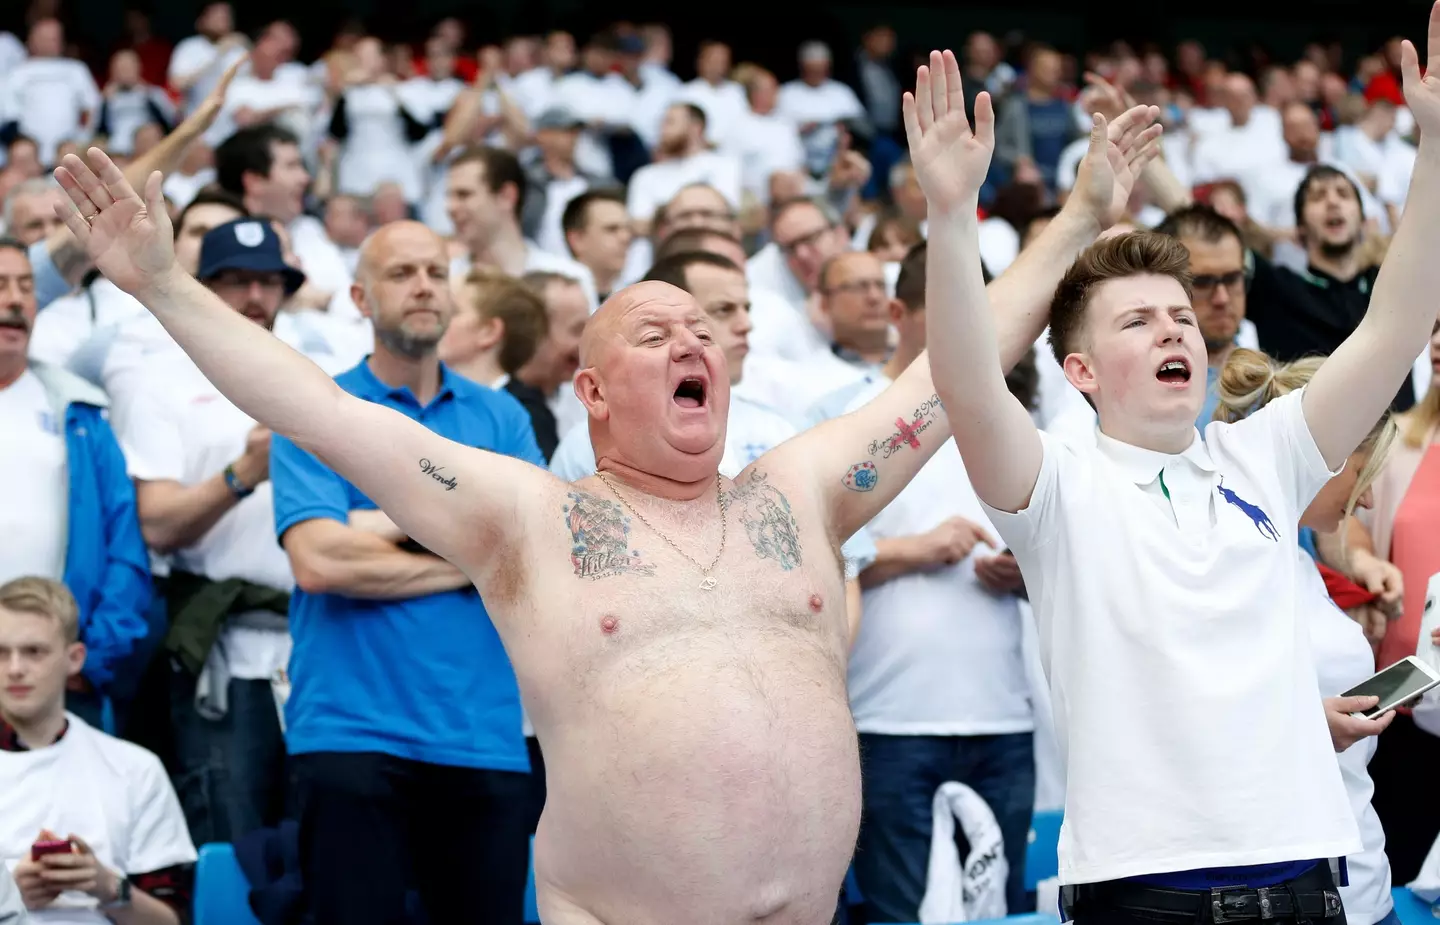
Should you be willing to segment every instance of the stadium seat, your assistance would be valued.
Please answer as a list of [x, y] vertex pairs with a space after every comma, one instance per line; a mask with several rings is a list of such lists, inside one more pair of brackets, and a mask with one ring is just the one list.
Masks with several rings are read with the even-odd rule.
[[528, 925], [539, 925], [540, 921], [536, 900], [534, 865], [534, 836], [530, 837], [530, 861], [526, 885], [524, 901], [524, 922]]
[[1031, 837], [1027, 847], [1025, 885], [1026, 891], [1035, 892], [1038, 882], [1058, 876], [1058, 842], [1063, 813], [1058, 811], [1035, 812], [1032, 821]]
[[1438, 916], [1432, 911], [1432, 907], [1414, 894], [1409, 888], [1404, 886], [1392, 888], [1392, 895], [1396, 913], [1404, 925], [1435, 925]]
[[248, 898], [250, 886], [237, 861], [233, 846], [227, 843], [212, 843], [201, 846], [196, 867], [194, 898], [194, 925], [261, 925], [250, 910]]

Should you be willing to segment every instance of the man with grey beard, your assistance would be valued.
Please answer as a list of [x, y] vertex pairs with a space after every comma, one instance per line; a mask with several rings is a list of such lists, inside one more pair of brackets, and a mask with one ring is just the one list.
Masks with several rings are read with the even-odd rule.
[[[298, 585], [290, 601], [292, 691], [286, 708], [287, 742], [301, 790], [300, 851], [304, 882], [319, 922], [391, 921], [385, 911], [402, 907], [411, 873], [432, 922], [478, 921], [520, 924], [528, 863], [529, 767], [516, 677], [479, 595], [464, 572], [408, 540], [367, 496], [318, 458], [277, 434], [271, 456], [276, 528]], [[527, 413], [511, 395], [472, 382], [441, 364], [436, 349], [454, 313], [444, 240], [420, 223], [396, 222], [381, 227], [361, 247], [352, 299], [375, 325], [374, 353], [335, 380], [342, 390], [396, 410], [449, 440], [544, 465]], [[419, 460], [419, 467], [440, 492], [454, 490], [458, 481], [442, 461]], [[368, 857], [364, 870], [388, 874], [356, 890], [357, 855]]]

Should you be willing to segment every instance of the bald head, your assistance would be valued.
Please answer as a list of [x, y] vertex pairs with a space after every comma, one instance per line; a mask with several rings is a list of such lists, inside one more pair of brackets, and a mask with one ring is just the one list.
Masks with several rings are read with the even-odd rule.
[[685, 291], [667, 283], [655, 281], [644, 281], [624, 288], [612, 295], [589, 319], [582, 336], [580, 351], [580, 360], [582, 368], [603, 366], [610, 347], [615, 345], [622, 336], [627, 317], [639, 310], [653, 308], [669, 313], [686, 311], [693, 308], [697, 316], [703, 315], [693, 297]]
[[374, 323], [378, 350], [382, 347], [407, 358], [418, 358], [433, 352], [453, 313], [453, 303], [448, 281], [449, 259], [444, 239], [419, 222], [403, 221], [386, 224], [367, 237], [360, 247], [355, 280], [351, 293], [355, 302]]
[[588, 321], [580, 343], [581, 369], [575, 380], [576, 393], [589, 412], [591, 437], [599, 468], [623, 466], [675, 482], [697, 483], [713, 479], [724, 450], [724, 435], [729, 406], [729, 381], [725, 356], [714, 335], [715, 323], [690, 293], [670, 284], [650, 279], [617, 291]]

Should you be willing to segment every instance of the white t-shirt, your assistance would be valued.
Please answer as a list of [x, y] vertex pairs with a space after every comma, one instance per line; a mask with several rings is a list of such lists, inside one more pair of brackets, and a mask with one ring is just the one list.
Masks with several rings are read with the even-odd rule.
[[[1385, 835], [1379, 818], [1370, 802], [1375, 788], [1366, 767], [1378, 748], [1378, 737], [1369, 737], [1359, 741], [1337, 756], [1350, 808], [1359, 826], [1363, 849], [1347, 857], [1348, 886], [1340, 888], [1349, 925], [1374, 925], [1392, 910], [1390, 867], [1385, 852]], [[1337, 696], [1370, 677], [1374, 671], [1374, 654], [1359, 625], [1335, 605], [1311, 556], [1296, 544], [1299, 605], [1307, 615], [1321, 698]]]
[[[187, 487], [212, 479], [243, 454], [248, 433], [256, 422], [226, 399], [187, 357], [171, 357], [140, 385], [121, 436], [131, 477], [143, 481], [175, 481]], [[294, 584], [288, 557], [274, 537], [273, 485], [268, 479], [226, 512], [196, 544], [173, 554], [174, 567], [217, 581], [236, 578], [289, 592]], [[232, 678], [267, 679], [288, 662], [291, 638], [283, 631], [238, 626], [227, 623], [220, 639]]]
[[1201, 130], [1192, 112], [1191, 123], [1196, 132], [1191, 161], [1193, 182], [1206, 183], [1228, 178], [1240, 178], [1261, 167], [1288, 159], [1288, 151], [1283, 139], [1280, 117], [1275, 110], [1265, 106], [1256, 106], [1244, 126], [1236, 127], [1223, 112], [1224, 124], [1215, 130]]
[[277, 69], [270, 79], [261, 79], [250, 73], [248, 64], [242, 67], [227, 89], [223, 106], [213, 125], [202, 137], [207, 144], [217, 147], [239, 128], [235, 120], [235, 112], [246, 108], [257, 111], [282, 110], [273, 120], [294, 133], [301, 141], [302, 147], [307, 145], [314, 127], [313, 116], [320, 102], [315, 89], [306, 82], [304, 71]]
[[[0, 857], [11, 872], [28, 853], [39, 832], [46, 829], [63, 838], [72, 833], [83, 838], [103, 865], [129, 875], [152, 873], [177, 865], [194, 863], [197, 858], [176, 794], [158, 757], [144, 749], [96, 730], [74, 715], [66, 713], [69, 726], [60, 741], [48, 747], [19, 752], [0, 752]], [[97, 907], [98, 901], [84, 893], [69, 890], [46, 908], [29, 913], [36, 925], [108, 925], [109, 920]]]
[[1037, 621], [1061, 747], [1066, 757], [1068, 791], [1059, 848], [1059, 880], [1073, 884], [1220, 866], [1239, 866], [1345, 856], [1361, 848], [1318, 696], [1308, 617], [1297, 597], [1296, 525], [1304, 509], [1331, 476], [1303, 419], [1302, 390], [1278, 399], [1238, 424], [1211, 423], [1184, 453], [1171, 456], [1119, 443], [1098, 433], [1068, 442], [1042, 432], [1043, 460], [1029, 505], [1017, 514], [985, 508], [1022, 568]]
[[652, 219], [657, 209], [668, 202], [686, 186], [703, 183], [714, 187], [735, 210], [740, 207], [741, 187], [740, 164], [737, 158], [716, 152], [703, 151], [682, 159], [655, 162], [642, 167], [634, 173], [628, 184], [627, 209], [632, 218], [644, 221]]
[[[401, 108], [409, 102], [396, 86], [371, 84], [346, 88], [343, 96], [348, 134], [342, 143], [336, 170], [336, 182], [339, 193], [360, 196], [371, 196], [381, 184], [388, 181], [399, 184], [408, 203], [418, 203], [423, 193], [422, 175], [413, 154], [414, 144], [409, 140]], [[430, 115], [424, 109], [407, 109], [412, 118], [423, 121]]]
[[0, 584], [20, 576], [36, 575], [60, 581], [64, 572], [68, 514], [67, 458], [63, 426], [40, 379], [28, 368], [13, 384], [0, 389], [0, 485], [5, 485], [5, 501], [0, 506]]
[[753, 327], [748, 339], [752, 358], [771, 357], [797, 362], [806, 362], [818, 353], [829, 353], [830, 342], [808, 317], [803, 304], [798, 307], [774, 291], [757, 285], [750, 285], [749, 290], [751, 302], [750, 314]]
[[168, 68], [168, 77], [171, 83], [198, 73], [201, 75], [184, 95], [184, 108], [187, 114], [197, 106], [214, 88], [227, 68], [247, 52], [243, 47], [231, 46], [222, 55], [217, 44], [205, 36], [197, 34], [181, 40], [173, 49]]
[[736, 388], [740, 394], [773, 408], [797, 421], [810, 420], [810, 410], [821, 400], [835, 391], [863, 380], [868, 371], [842, 360], [829, 349], [814, 352], [806, 361], [796, 361], [770, 356], [751, 356], [746, 359], [743, 381]]
[[[102, 276], [98, 278], [88, 287], [55, 300], [37, 315], [28, 351], [30, 359], [65, 367], [70, 366], [77, 353], [85, 349], [100, 330], [111, 329], [133, 318], [149, 314], [143, 305]], [[88, 379], [99, 381], [77, 367], [76, 372]]]
[[743, 189], [761, 203], [768, 204], [770, 197], [769, 179], [775, 173], [785, 171], [802, 171], [805, 167], [805, 150], [797, 128], [791, 120], [773, 113], [762, 115], [746, 109], [741, 114], [731, 148], [741, 157]]
[[93, 134], [101, 101], [100, 93], [88, 68], [80, 61], [67, 58], [30, 58], [17, 64], [0, 83], [0, 118], [18, 121], [20, 132], [37, 141], [41, 163], [49, 164], [55, 161], [56, 150], [63, 141], [72, 140], [83, 143]]
[[126, 90], [117, 91], [104, 100], [103, 106], [108, 130], [107, 151], [128, 155], [134, 151], [134, 136], [139, 129], [154, 120], [152, 106], [164, 116], [166, 122], [173, 125], [176, 121], [173, 103], [162, 88], [146, 85], [142, 85]]
[[[995, 550], [979, 545], [973, 555], [952, 566], [897, 577], [864, 591], [864, 618], [849, 661], [848, 688], [857, 729], [866, 734], [963, 736], [1020, 733], [1035, 729], [1024, 658], [1019, 597], [992, 595], [974, 576], [974, 556], [994, 554]], [[866, 526], [875, 540], [913, 536], [929, 531], [952, 517], [961, 516], [994, 532], [970, 483], [955, 443], [947, 440], [895, 499]], [[843, 413], [862, 408], [892, 384], [887, 377], [877, 376], [850, 396]]]
[[706, 113], [706, 139], [723, 150], [731, 151], [744, 142], [744, 116], [749, 109], [744, 89], [735, 81], [726, 80], [715, 86], [698, 77], [683, 85], [675, 95], [675, 102], [692, 103]]
[[[570, 258], [544, 250], [532, 241], [526, 241], [527, 250], [523, 273], [540, 272], [552, 272], [576, 280], [587, 295], [592, 314], [599, 306], [598, 294], [593, 275], [586, 266]], [[463, 255], [452, 259], [450, 267], [451, 279], [463, 279], [473, 265], [470, 255]]]

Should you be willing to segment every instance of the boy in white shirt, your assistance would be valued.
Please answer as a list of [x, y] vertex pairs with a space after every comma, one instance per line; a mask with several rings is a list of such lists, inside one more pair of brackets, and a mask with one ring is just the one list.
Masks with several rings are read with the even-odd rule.
[[1065, 274], [1051, 307], [1051, 339], [1067, 377], [1098, 409], [1098, 431], [1066, 442], [1043, 434], [1005, 386], [978, 259], [976, 204], [994, 144], [994, 115], [986, 93], [977, 98], [975, 132], [965, 120], [959, 70], [952, 54], [933, 53], [903, 105], [913, 164], [929, 202], [929, 246], [958, 256], [928, 263], [928, 339], [936, 382], [972, 483], [1023, 571], [1037, 620], [1069, 782], [1059, 872], [1067, 907], [1081, 925], [1166, 920], [1202, 922], [1257, 918], [1278, 922], [1333, 920], [1344, 914], [1327, 862], [1360, 848], [1319, 703], [1307, 629], [1296, 613], [1291, 538], [1303, 509], [1382, 415], [1431, 331], [1440, 267], [1424, 253], [1440, 233], [1440, 7], [1430, 22], [1431, 77], [1421, 80], [1415, 50], [1406, 43], [1405, 94], [1425, 134], [1405, 221], [1394, 239], [1366, 318], [1306, 387], [1234, 425], [1210, 424], [1203, 439], [1193, 425], [1203, 397], [1205, 352], [1191, 307], [1187, 253], [1171, 240], [1144, 233], [1115, 237], [1093, 247]]
[[[152, 753], [98, 731], [63, 709], [67, 682], [80, 674], [87, 653], [78, 639], [77, 605], [64, 585], [44, 578], [24, 577], [0, 586], [0, 789], [0, 854], [35, 922], [81, 925], [111, 921], [124, 925], [178, 925], [188, 913], [191, 873], [196, 854], [175, 794], [161, 764]], [[49, 843], [50, 852], [35, 848], [41, 841]]]

